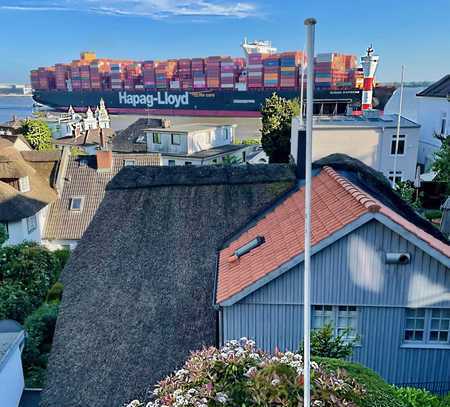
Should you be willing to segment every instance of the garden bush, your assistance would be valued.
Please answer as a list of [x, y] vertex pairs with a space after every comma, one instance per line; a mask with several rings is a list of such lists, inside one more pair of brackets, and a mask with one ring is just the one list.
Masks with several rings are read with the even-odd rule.
[[[316, 356], [340, 359], [344, 359], [352, 355], [353, 350], [353, 346], [357, 341], [357, 339], [351, 341], [347, 341], [343, 338], [350, 332], [347, 330], [340, 335], [334, 335], [334, 330], [331, 324], [327, 324], [320, 329], [314, 330], [311, 334], [311, 355]], [[300, 353], [303, 354], [303, 342], [300, 348]]]
[[56, 323], [59, 305], [58, 303], [53, 303], [49, 304], [45, 303], [36, 310], [25, 320], [24, 327], [27, 333], [27, 338], [25, 347], [22, 356], [27, 385], [35, 387], [42, 387], [45, 380], [45, 371], [48, 361], [48, 357], [50, 352]]
[[440, 407], [450, 407], [450, 392], [448, 395], [442, 398]]
[[438, 219], [442, 217], [442, 213], [441, 210], [437, 209], [431, 209], [433, 210], [428, 210], [424, 212], [424, 216], [429, 220]]
[[42, 304], [46, 297], [47, 293], [50, 288], [57, 280], [65, 261], [63, 254], [55, 254], [43, 247], [35, 243], [24, 243], [14, 246], [8, 246], [0, 248], [0, 319], [14, 319], [23, 324], [25, 317]]
[[55, 302], [60, 302], [62, 297], [63, 289], [64, 288], [62, 283], [60, 282], [56, 282], [50, 289], [48, 292], [46, 300], [48, 303]]
[[[303, 363], [301, 354], [289, 352], [270, 355], [256, 349], [254, 342], [244, 338], [238, 341], [231, 341], [219, 349], [212, 347], [193, 353], [182, 368], [156, 385], [154, 392], [154, 399], [146, 404], [135, 400], [128, 406], [169, 407], [182, 407], [255, 406], [276, 406], [297, 407], [303, 403]], [[365, 390], [345, 370], [327, 371], [313, 361], [311, 365], [312, 381], [312, 405], [326, 407], [358, 406], [353, 400], [364, 398]]]
[[440, 399], [435, 395], [424, 389], [415, 388], [409, 387], [398, 387], [395, 391], [398, 399], [403, 402], [405, 407], [439, 407], [443, 406]]
[[378, 375], [374, 371], [359, 364], [338, 359], [324, 358], [317, 357], [313, 359], [318, 362], [325, 370], [334, 372], [342, 368], [366, 390], [362, 397], [358, 394], [354, 394], [352, 401], [361, 407], [405, 407], [403, 402], [398, 399], [395, 388], [387, 383]]

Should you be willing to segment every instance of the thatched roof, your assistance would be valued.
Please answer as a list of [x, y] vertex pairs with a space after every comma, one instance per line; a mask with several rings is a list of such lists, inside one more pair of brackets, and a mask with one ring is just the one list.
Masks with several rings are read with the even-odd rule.
[[285, 164], [229, 167], [125, 167], [109, 184], [103, 201], [63, 273], [62, 278], [65, 288], [49, 363], [47, 385], [43, 395], [42, 407], [94, 406], [99, 407], [119, 406], [137, 397], [142, 397], [155, 382], [182, 364], [191, 350], [217, 343], [217, 316], [212, 305], [213, 287], [217, 250], [225, 238], [263, 209], [295, 183], [294, 171]]
[[[17, 221], [33, 215], [53, 201], [57, 198], [57, 194], [51, 187], [51, 177], [56, 167], [58, 160], [56, 154], [53, 158], [53, 161], [49, 161], [50, 157], [44, 152], [41, 159], [45, 162], [36, 161], [40, 152], [34, 152], [33, 156], [36, 162], [32, 162], [25, 161], [24, 156], [13, 147], [5, 147], [0, 150], [0, 181], [0, 200], [0, 221], [5, 222]], [[22, 177], [28, 177], [31, 189], [27, 192], [21, 192], [12, 186], [8, 181], [21, 178]]]

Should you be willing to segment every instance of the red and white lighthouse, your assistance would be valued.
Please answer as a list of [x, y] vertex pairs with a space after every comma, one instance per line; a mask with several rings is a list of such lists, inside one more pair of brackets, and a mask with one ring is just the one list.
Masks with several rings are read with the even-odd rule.
[[371, 45], [367, 50], [367, 55], [361, 57], [361, 64], [363, 68], [364, 80], [363, 84], [362, 103], [362, 111], [372, 109], [373, 88], [374, 82], [374, 78], [376, 70], [378, 65], [379, 57], [378, 55], [372, 55], [374, 51]]

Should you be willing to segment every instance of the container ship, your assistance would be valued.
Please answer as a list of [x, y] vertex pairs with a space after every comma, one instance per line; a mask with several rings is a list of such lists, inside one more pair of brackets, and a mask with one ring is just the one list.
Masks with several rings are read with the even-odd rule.
[[[302, 51], [279, 52], [267, 41], [243, 41], [244, 57], [212, 56], [201, 58], [188, 58], [159, 61], [153, 60], [139, 61], [98, 58], [94, 52], [82, 52], [79, 59], [66, 64], [60, 63], [50, 67], [41, 67], [31, 71], [31, 82], [34, 102], [59, 110], [66, 110], [70, 105], [76, 110], [84, 110], [89, 106], [96, 106], [102, 98], [110, 112], [121, 114], [149, 114], [168, 115], [257, 117], [265, 99], [275, 92], [286, 99], [298, 98], [303, 80], [306, 85], [306, 58]], [[315, 84], [315, 114], [342, 114], [352, 110], [360, 110], [364, 77], [363, 69], [359, 67], [356, 56], [332, 52], [317, 55], [314, 60]], [[383, 100], [379, 100], [377, 108], [383, 108]], [[377, 93], [375, 88], [374, 100], [376, 105]]]

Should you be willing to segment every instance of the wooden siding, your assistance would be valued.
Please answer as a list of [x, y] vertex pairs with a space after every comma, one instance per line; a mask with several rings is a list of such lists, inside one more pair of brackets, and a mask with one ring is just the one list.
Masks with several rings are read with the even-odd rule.
[[[359, 311], [358, 332], [361, 337], [361, 346], [355, 347], [352, 359], [372, 368], [392, 383], [420, 383], [442, 381], [450, 382], [450, 349], [406, 348], [402, 346], [405, 307], [450, 307], [450, 270], [378, 222], [372, 221], [312, 257], [312, 304], [357, 305]], [[234, 305], [223, 308], [223, 340], [246, 336], [256, 340], [257, 345], [268, 351], [273, 351], [276, 346], [282, 350], [297, 350], [303, 336], [303, 264], [287, 272]], [[384, 258], [386, 252], [410, 252], [412, 262], [407, 265], [385, 265]]]

